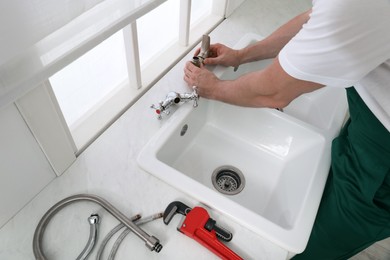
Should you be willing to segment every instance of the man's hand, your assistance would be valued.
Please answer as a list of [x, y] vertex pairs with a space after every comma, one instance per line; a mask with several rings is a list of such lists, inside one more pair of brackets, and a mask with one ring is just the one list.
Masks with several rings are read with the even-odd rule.
[[[240, 61], [239, 52], [240, 51], [232, 49], [222, 44], [218, 43], [210, 45], [209, 53], [209, 57], [208, 57], [204, 60], [204, 64], [209, 65], [216, 65], [231, 66], [236, 67], [240, 65]], [[195, 52], [194, 56], [198, 55], [200, 51], [200, 49], [199, 49]]]
[[186, 63], [184, 70], [184, 79], [190, 87], [196, 86], [198, 94], [203, 97], [208, 98], [214, 98], [214, 92], [215, 88], [220, 81], [215, 75], [207, 69], [203, 65], [199, 68], [193, 64], [190, 61]]

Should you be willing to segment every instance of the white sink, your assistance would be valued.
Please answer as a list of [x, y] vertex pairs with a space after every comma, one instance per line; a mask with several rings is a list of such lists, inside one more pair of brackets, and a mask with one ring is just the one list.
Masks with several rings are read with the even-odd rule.
[[[307, 243], [324, 187], [330, 164], [330, 142], [340, 128], [346, 113], [345, 93], [330, 88], [298, 98], [282, 112], [272, 109], [244, 108], [204, 99], [200, 100], [199, 107], [194, 109], [190, 104], [184, 104], [174, 113], [141, 152], [138, 159], [140, 166], [152, 174], [210, 207], [230, 217], [244, 226], [291, 252], [299, 253], [303, 251]], [[215, 72], [222, 78], [227, 79], [266, 65], [268, 61], [241, 66], [236, 73], [230, 69], [216, 68]], [[245, 179], [242, 191], [235, 195], [227, 194], [236, 188], [240, 182], [229, 169], [241, 171]], [[212, 183], [213, 172], [223, 166], [230, 166], [219, 174], [219, 185], [224, 190], [222, 194]], [[252, 35], [248, 35], [239, 42], [238, 48], [248, 44], [259, 37]], [[319, 105], [324, 105], [322, 111]]]

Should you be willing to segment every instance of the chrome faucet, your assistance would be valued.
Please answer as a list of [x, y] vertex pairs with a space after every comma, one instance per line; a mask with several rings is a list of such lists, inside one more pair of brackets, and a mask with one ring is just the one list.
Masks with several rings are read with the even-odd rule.
[[151, 108], [155, 110], [158, 119], [162, 119], [162, 113], [167, 114], [167, 115], [171, 112], [167, 109], [175, 104], [179, 104], [181, 102], [185, 103], [191, 100], [193, 100], [193, 107], [197, 107], [198, 106], [198, 102], [199, 96], [197, 93], [197, 88], [193, 86], [193, 92], [191, 93], [185, 93], [181, 94], [176, 92], [169, 92], [166, 97], [165, 100], [161, 101], [156, 105], [152, 104]]
[[210, 37], [207, 35], [203, 35], [202, 40], [200, 53], [196, 56], [194, 56], [191, 62], [195, 65], [195, 66], [200, 67], [201, 63], [202, 65], [204, 60], [205, 59], [209, 56], [210, 52]]
[[[198, 102], [199, 96], [197, 92], [197, 87], [194, 85], [192, 93], [185, 93], [181, 94], [176, 92], [169, 92], [166, 97], [164, 101], [160, 101], [157, 105], [151, 104], [151, 108], [155, 110], [158, 119], [162, 119], [162, 113], [167, 114], [167, 115], [171, 112], [167, 109], [175, 104], [182, 102], [187, 102], [193, 99], [193, 107], [198, 107]], [[203, 35], [202, 40], [201, 47], [200, 51], [198, 55], [193, 57], [192, 62], [195, 66], [200, 67], [204, 60], [209, 56], [210, 51], [210, 37], [207, 35]]]

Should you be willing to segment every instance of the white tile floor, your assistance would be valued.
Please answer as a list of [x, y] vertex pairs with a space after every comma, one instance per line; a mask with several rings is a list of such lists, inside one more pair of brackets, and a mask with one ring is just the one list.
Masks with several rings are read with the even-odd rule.
[[390, 260], [390, 238], [386, 239], [376, 243], [370, 247], [360, 253], [349, 259], [350, 260]]

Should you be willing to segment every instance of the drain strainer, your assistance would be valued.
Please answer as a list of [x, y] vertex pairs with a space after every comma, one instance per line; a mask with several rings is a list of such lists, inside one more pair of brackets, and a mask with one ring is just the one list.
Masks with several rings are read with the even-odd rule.
[[235, 167], [231, 166], [221, 166], [214, 170], [214, 171], [212, 175], [212, 181], [213, 185], [216, 189], [218, 191], [224, 194], [230, 195], [234, 195], [237, 194], [242, 191], [245, 185], [245, 180], [244, 176], [240, 170]]

